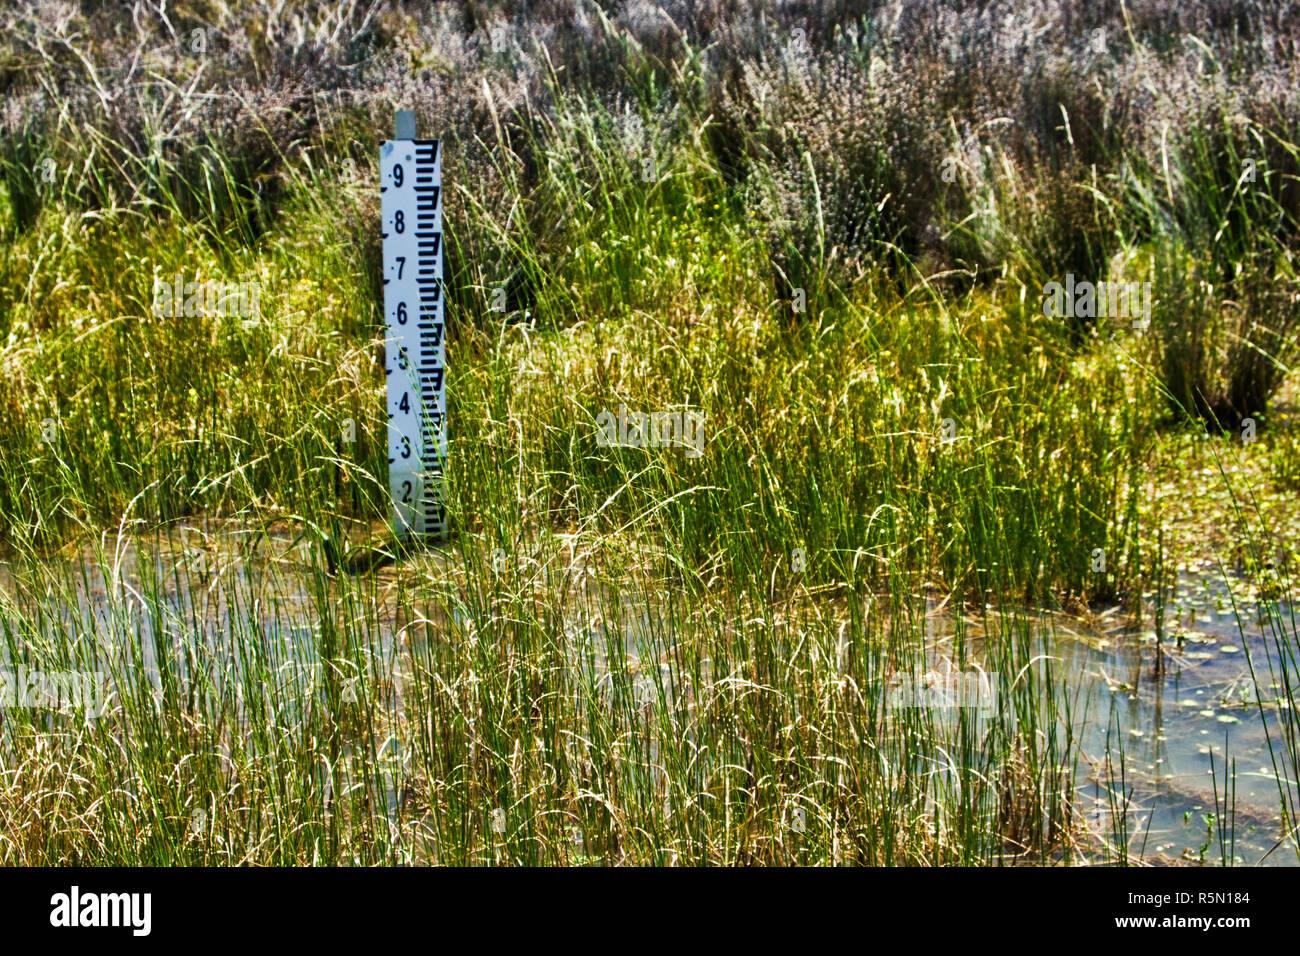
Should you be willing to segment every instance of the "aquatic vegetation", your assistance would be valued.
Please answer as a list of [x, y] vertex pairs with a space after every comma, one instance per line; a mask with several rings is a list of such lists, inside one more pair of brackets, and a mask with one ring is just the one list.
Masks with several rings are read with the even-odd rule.
[[[969, 864], [1183, 861], [1295, 863], [1300, 744], [1295, 695], [1296, 424], [1289, 417], [1300, 328], [1294, 250], [1300, 206], [1295, 27], [1265, 4], [1201, 5], [992, 4], [977, 14], [950, 3], [799, 4], [541, 4], [168, 4], [168, 14], [37, 0], [22, 7], [0, 53], [0, 664], [12, 678], [0, 716], [0, 861], [174, 864]], [[389, 538], [376, 147], [401, 105], [444, 142], [450, 538], [415, 550]]]

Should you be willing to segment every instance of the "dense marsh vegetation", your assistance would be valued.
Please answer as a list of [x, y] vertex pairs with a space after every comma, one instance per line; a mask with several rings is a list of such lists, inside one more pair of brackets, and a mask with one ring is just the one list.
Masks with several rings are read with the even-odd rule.
[[[1252, 704], [1277, 782], [1269, 840], [1294, 864], [1300, 748], [1293, 585], [1300, 424], [1288, 419], [1300, 342], [1300, 19], [1270, 3], [600, 2], [74, 4], [38, 0], [0, 41], [0, 619], [7, 666], [112, 675], [104, 716], [15, 707], [0, 712], [0, 859], [7, 863], [1038, 863], [1157, 858], [1129, 844], [1124, 739], [1086, 753], [1067, 680], [1050, 664], [1057, 611], [1150, 634], [1143, 673], [1187, 665], [1179, 573], [1199, 566], [1242, 600], [1219, 610], [1269, 653], [1251, 661]], [[339, 573], [333, 553], [388, 546], [377, 148], [401, 106], [445, 144], [451, 539], [365, 574]], [[618, 407], [699, 413], [705, 453], [599, 446], [595, 419]], [[888, 705], [889, 681], [984, 671], [997, 691], [993, 717]], [[259, 284], [255, 322], [220, 314], [158, 316], [154, 286], [173, 278]], [[1149, 324], [1045, 309], [1045, 288], [1065, 281], [1149, 284]], [[1124, 825], [1097, 827], [1076, 790], [1087, 763]], [[1215, 763], [1212, 819], [1220, 859], [1233, 861], [1224, 773]], [[933, 643], [937, 606], [952, 618], [942, 646]]]

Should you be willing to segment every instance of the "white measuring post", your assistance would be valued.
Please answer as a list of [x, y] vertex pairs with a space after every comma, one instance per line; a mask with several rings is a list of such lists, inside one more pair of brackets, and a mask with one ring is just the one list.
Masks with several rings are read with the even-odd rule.
[[388, 427], [389, 488], [393, 501], [393, 531], [400, 537], [431, 541], [446, 536], [444, 473], [446, 459], [445, 334], [443, 287], [443, 232], [440, 141], [416, 139], [414, 112], [397, 112], [394, 138], [380, 144], [381, 222], [383, 265]]

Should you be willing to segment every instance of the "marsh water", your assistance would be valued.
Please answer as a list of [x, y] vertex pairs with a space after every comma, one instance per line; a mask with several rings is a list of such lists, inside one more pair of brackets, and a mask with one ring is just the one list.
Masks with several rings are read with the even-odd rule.
[[[1242, 602], [1240, 581], [1191, 572], [1181, 577], [1162, 627], [1155, 629], [1149, 607], [1144, 625], [1135, 627], [1118, 608], [1101, 612], [1089, 625], [1064, 615], [1030, 611], [1033, 666], [1057, 688], [1064, 720], [1078, 744], [1073, 796], [1093, 835], [1097, 862], [1121, 858], [1159, 863], [1297, 865], [1297, 846], [1284, 821], [1299, 805], [1294, 715], [1289, 714], [1283, 674], [1294, 675], [1299, 654], [1286, 602]], [[102, 554], [69, 563], [62, 590], [46, 588], [37, 629], [13, 626], [0, 663], [11, 668], [15, 650], [26, 656], [65, 641], [115, 641], [137, 654], [139, 667], [113, 668], [114, 681], [139, 672], [160, 689], [164, 670], [191, 682], [200, 673], [213, 693], [238, 684], [250, 665], [277, 682], [281, 697], [316, 697], [325, 649], [312, 574], [300, 559], [260, 563], [224, 558], [224, 566], [175, 573], [177, 556], [154, 557], [148, 587], [141, 582], [139, 556], [130, 548], [117, 550], [108, 571]], [[613, 668], [635, 672], [634, 686], [646, 699], [677, 692], [663, 653], [673, 642], [655, 608], [622, 601], [619, 614], [578, 601], [565, 623], [574, 666], [587, 669], [598, 694]], [[376, 612], [361, 629], [369, 681], [381, 683], [394, 714], [403, 709], [403, 646], [412, 636], [386, 601], [397, 572], [390, 569], [367, 584]], [[949, 661], [953, 642], [964, 629], [978, 658], [980, 619], [959, 622], [951, 609], [929, 600], [922, 639], [927, 661]], [[0, 564], [0, 611], [9, 621], [34, 619], [32, 587], [15, 589], [13, 573]], [[451, 611], [420, 639], [457, 639], [466, 622], [461, 611]], [[167, 635], [188, 633], [180, 662]], [[1286, 630], [1272, 627], [1269, 615], [1287, 620]]]
[[[1128, 631], [1121, 625], [1089, 631], [1057, 623], [1050, 650], [1071, 685], [1082, 690], [1082, 750], [1091, 763], [1077, 782], [1080, 798], [1103, 834], [1127, 842], [1133, 858], [1221, 861], [1225, 855], [1236, 864], [1297, 864], [1296, 842], [1283, 839], [1282, 805], [1293, 815], [1300, 795], [1295, 778], [1294, 714], [1288, 720], [1284, 673], [1294, 674], [1297, 658], [1291, 609], [1284, 601], [1238, 607], [1241, 625], [1231, 609], [1230, 589], [1225, 581], [1191, 576], [1181, 579], [1178, 590], [1195, 610], [1187, 611], [1181, 628], [1168, 618], [1163, 641], [1152, 630]], [[1270, 625], [1269, 613], [1286, 621], [1286, 630]], [[1124, 767], [1116, 755], [1122, 748]]]

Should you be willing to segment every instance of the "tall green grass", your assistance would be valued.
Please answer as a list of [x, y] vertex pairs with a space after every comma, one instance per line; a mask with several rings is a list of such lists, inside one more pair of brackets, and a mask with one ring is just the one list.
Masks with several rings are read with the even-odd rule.
[[[1097, 97], [1034, 79], [1019, 93], [1035, 105], [1019, 127], [985, 116], [927, 35], [910, 46], [870, 18], [847, 30], [813, 29], [818, 46], [803, 57], [784, 35], [726, 35], [742, 56], [724, 76], [696, 28], [650, 39], [596, 13], [578, 60], [548, 60], [537, 34], [467, 65], [432, 57], [437, 73], [476, 90], [464, 115], [424, 110], [445, 124], [448, 308], [451, 539], [376, 576], [337, 574], [332, 551], [388, 546], [375, 147], [392, 103], [344, 96], [320, 46], [315, 105], [223, 100], [213, 119], [200, 95], [154, 75], [130, 112], [34, 114], [0, 143], [0, 602], [7, 658], [47, 670], [108, 672], [119, 690], [102, 719], [19, 710], [3, 714], [0, 861], [20, 863], [1041, 863], [1094, 858], [1072, 789], [1079, 760], [1077, 706], [1041, 649], [1038, 608], [1140, 597], [1153, 572], [1149, 472], [1171, 407], [1231, 429], [1267, 408], [1293, 360], [1294, 129], [1286, 112], [1239, 121], [1225, 108], [1151, 149]], [[985, 724], [883, 705], [886, 678], [928, 674], [926, 597], [948, 595], [956, 612], [951, 658], [996, 674], [1002, 708]], [[1068, 273], [1153, 281], [1158, 308], [1149, 334], [1045, 318], [1042, 284]], [[153, 282], [175, 276], [262, 284], [259, 321], [153, 315]], [[595, 418], [622, 405], [640, 412], [694, 410], [703, 420], [704, 453], [598, 446]], [[61, 81], [93, 98], [95, 43], [74, 37], [54, 46], [34, 88], [54, 97]], [[374, 56], [359, 81], [418, 98], [420, 68]], [[403, 26], [357, 26], [356, 47], [415, 53]], [[1294, 725], [1285, 720], [1275, 753], [1279, 776], [1296, 771]], [[986, 71], [992, 98], [1007, 83], [970, 45], [966, 66]], [[249, 75], [261, 76], [277, 52], [247, 50]], [[212, 538], [197, 555], [180, 538], [201, 528]], [[1280, 623], [1275, 639], [1293, 649], [1295, 627]], [[987, 632], [967, 639], [966, 608]], [[1253, 182], [1238, 167], [1259, 153]]]

